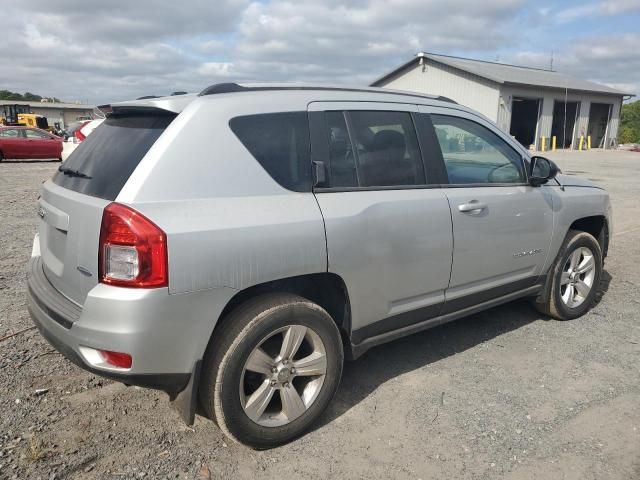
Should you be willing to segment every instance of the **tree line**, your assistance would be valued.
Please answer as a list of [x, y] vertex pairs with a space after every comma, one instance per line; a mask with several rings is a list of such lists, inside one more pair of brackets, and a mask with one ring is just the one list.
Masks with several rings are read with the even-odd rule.
[[59, 98], [51, 97], [43, 97], [39, 95], [30, 92], [26, 92], [23, 94], [17, 92], [13, 92], [9, 90], [0, 90], [0, 100], [8, 100], [23, 101], [40, 102], [44, 98], [54, 102], [60, 102]]

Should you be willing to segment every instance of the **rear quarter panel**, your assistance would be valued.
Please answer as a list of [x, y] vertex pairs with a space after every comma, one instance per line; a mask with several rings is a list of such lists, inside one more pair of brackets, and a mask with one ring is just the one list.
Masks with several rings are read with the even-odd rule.
[[325, 235], [322, 217], [313, 194], [290, 193], [283, 195], [221, 198], [145, 204], [136, 204], [135, 208], [150, 218], [166, 232], [169, 250], [169, 293], [183, 293], [221, 287], [229, 287], [239, 290], [268, 281], [305, 274], [327, 272]]
[[287, 102], [276, 103], [263, 100], [264, 95], [242, 94], [199, 99], [188, 106], [167, 129], [141, 162], [117, 198], [118, 202], [129, 204], [147, 216], [166, 232], [169, 246], [169, 289], [171, 293], [181, 293], [220, 287], [242, 289], [264, 282], [303, 274], [327, 272], [327, 261], [324, 222], [316, 199], [311, 192], [300, 193], [287, 190], [274, 181], [246, 149], [229, 128], [229, 120], [235, 116], [282, 111], [306, 111], [307, 105], [304, 96], [292, 95]]

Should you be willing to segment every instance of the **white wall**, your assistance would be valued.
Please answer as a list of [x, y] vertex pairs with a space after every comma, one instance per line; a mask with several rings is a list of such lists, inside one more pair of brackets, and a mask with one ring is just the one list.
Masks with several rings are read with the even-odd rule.
[[497, 120], [499, 89], [498, 84], [474, 75], [425, 59], [425, 66], [416, 65], [400, 72], [378, 86], [388, 88], [409, 91], [425, 94], [449, 97], [460, 104], [476, 110], [495, 122]]
[[59, 122], [63, 124], [62, 126], [67, 126], [71, 123], [75, 122], [77, 117], [82, 116], [87, 116], [92, 117], [93, 108], [83, 108], [80, 106], [76, 109], [74, 108], [70, 109], [56, 108], [46, 103], [40, 104], [32, 103], [30, 105], [32, 113], [45, 116], [47, 119], [50, 126], [53, 126], [54, 122]]

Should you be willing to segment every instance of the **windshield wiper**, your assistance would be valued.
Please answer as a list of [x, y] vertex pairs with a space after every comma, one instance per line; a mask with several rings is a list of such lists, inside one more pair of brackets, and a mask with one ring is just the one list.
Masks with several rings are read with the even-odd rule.
[[86, 174], [74, 169], [68, 168], [61, 166], [59, 166], [58, 171], [62, 172], [63, 174], [75, 177], [87, 179], [91, 179], [92, 177]]

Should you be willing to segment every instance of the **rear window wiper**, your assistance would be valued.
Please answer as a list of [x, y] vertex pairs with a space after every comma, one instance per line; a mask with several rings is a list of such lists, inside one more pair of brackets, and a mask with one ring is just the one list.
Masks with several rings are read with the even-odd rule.
[[74, 169], [68, 168], [61, 166], [59, 166], [58, 171], [63, 173], [63, 174], [75, 177], [87, 179], [91, 179], [92, 177], [86, 174]]

